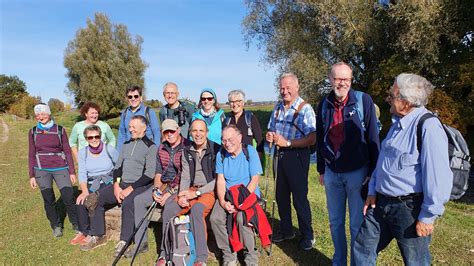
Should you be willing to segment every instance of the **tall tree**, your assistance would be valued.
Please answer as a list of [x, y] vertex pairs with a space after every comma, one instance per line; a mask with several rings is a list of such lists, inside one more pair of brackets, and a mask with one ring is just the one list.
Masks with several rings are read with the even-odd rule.
[[87, 101], [92, 101], [100, 104], [103, 115], [110, 116], [117, 115], [125, 105], [125, 88], [132, 85], [144, 87], [144, 73], [147, 65], [140, 56], [143, 39], [138, 35], [132, 38], [125, 25], [121, 24], [112, 24], [107, 16], [101, 13], [96, 13], [93, 21], [87, 19], [87, 27], [77, 31], [75, 39], [69, 42], [64, 58], [64, 65], [67, 69], [66, 76], [70, 79], [67, 85], [69, 92], [73, 94], [75, 103], [80, 107]]
[[16, 76], [8, 76], [1, 74], [0, 77], [0, 112], [5, 112], [9, 109], [10, 105], [14, 103], [19, 101], [23, 96], [27, 94], [26, 88], [26, 84]]
[[63, 102], [60, 100], [56, 98], [50, 98], [48, 102], [48, 106], [50, 107], [52, 113], [55, 114], [59, 112], [61, 112], [65, 110], [65, 106]]

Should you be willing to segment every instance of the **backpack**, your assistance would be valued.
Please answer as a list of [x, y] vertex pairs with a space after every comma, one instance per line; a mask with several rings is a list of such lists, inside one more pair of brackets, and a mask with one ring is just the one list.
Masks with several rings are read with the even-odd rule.
[[195, 243], [194, 236], [190, 228], [190, 219], [189, 215], [182, 215], [173, 217], [166, 223], [164, 231], [163, 238], [165, 258], [167, 265], [172, 264], [170, 265], [189, 266], [195, 262], [196, 256]]
[[[114, 167], [116, 164], [116, 162], [114, 161], [112, 156], [109, 151], [107, 147], [109, 146], [105, 143], [104, 142], [105, 147], [104, 147], [106, 151], [107, 155], [111, 161]], [[85, 154], [85, 159], [87, 160], [88, 155], [88, 151], [86, 149]], [[88, 147], [87, 145], [86, 148]]]
[[[295, 124], [295, 122], [299, 114], [299, 113], [302, 109], [307, 103], [304, 101], [302, 101], [298, 106], [296, 110], [293, 115], [293, 117], [291, 123], [293, 127], [297, 130], [304, 136], [306, 136], [306, 135], [303, 130], [299, 128], [297, 124]], [[310, 146], [310, 152], [311, 154], [315, 153], [316, 149], [316, 143]], [[275, 118], [278, 118], [280, 110], [281, 109], [277, 109], [275, 116]]]
[[[57, 125], [57, 132], [53, 132], [45, 131], [47, 132], [42, 134], [56, 134], [58, 136], [59, 140], [59, 141], [61, 148], [63, 147], [62, 142], [62, 135], [63, 127], [61, 125]], [[40, 134], [37, 129], [37, 126], [35, 126], [32, 128], [33, 136], [33, 141], [36, 146], [36, 138], [37, 134]]]
[[[467, 143], [460, 132], [454, 128], [444, 124], [440, 121], [448, 139], [448, 146], [449, 164], [453, 174], [453, 185], [450, 197], [450, 200], [455, 200], [460, 199], [464, 195], [468, 188], [470, 168], [470, 154]], [[435, 114], [429, 113], [425, 113], [420, 119], [417, 126], [417, 148], [419, 152], [421, 152], [422, 146], [422, 128], [425, 121], [426, 120], [433, 117], [440, 119]]]
[[[124, 135], [126, 136], [128, 128], [128, 125], [125, 125], [125, 120], [127, 113], [127, 107], [126, 109], [122, 111], [120, 124], [124, 124]], [[145, 118], [148, 126], [150, 125], [150, 120], [149, 107], [144, 105]]]

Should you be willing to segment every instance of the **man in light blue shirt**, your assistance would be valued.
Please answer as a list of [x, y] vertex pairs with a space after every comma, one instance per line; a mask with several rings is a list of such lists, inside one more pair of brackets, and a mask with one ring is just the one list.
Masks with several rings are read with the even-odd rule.
[[355, 265], [375, 265], [377, 253], [383, 249], [395, 238], [401, 252], [405, 265], [431, 265], [431, 258], [429, 248], [435, 220], [439, 216], [444, 213], [444, 204], [448, 201], [452, 186], [452, 173], [449, 166], [448, 149], [448, 140], [442, 125], [438, 119], [429, 119], [423, 124], [421, 150], [417, 146], [417, 127], [419, 119], [428, 111], [424, 106], [428, 103], [428, 98], [433, 90], [433, 85], [423, 77], [413, 74], [403, 74], [398, 75], [390, 91], [387, 101], [391, 106], [390, 111], [393, 116], [393, 123], [385, 139], [382, 143], [378, 161], [369, 184], [369, 191], [364, 209], [365, 219], [357, 237], [354, 248], [354, 259]]
[[123, 144], [131, 139], [131, 134], [128, 128], [131, 118], [137, 115], [141, 115], [146, 118], [147, 123], [146, 136], [151, 140], [158, 146], [160, 145], [161, 141], [161, 136], [160, 127], [155, 111], [149, 107], [144, 105], [143, 101], [142, 92], [142, 88], [137, 86], [127, 87], [126, 93], [127, 101], [129, 102], [129, 106], [123, 111], [120, 117], [120, 123], [118, 131], [117, 151], [120, 152]]

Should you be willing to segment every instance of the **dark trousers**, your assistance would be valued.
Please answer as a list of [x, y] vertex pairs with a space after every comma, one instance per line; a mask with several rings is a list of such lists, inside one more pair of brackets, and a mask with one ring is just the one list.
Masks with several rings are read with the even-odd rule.
[[[118, 205], [118, 203], [115, 197], [113, 185], [99, 190], [99, 201], [94, 216], [90, 218], [90, 231], [91, 235], [98, 236], [103, 236], [105, 233], [105, 210], [110, 207]], [[136, 196], [144, 192], [152, 184], [134, 189], [121, 203], [122, 208], [121, 225], [121, 229], [120, 240], [124, 240], [127, 241], [133, 233], [135, 227], [134, 222], [134, 200]], [[127, 188], [130, 184], [122, 183], [119, 186], [123, 189]]]
[[294, 205], [297, 215], [299, 229], [304, 239], [313, 239], [312, 221], [310, 205], [307, 197], [308, 191], [308, 175], [310, 160], [310, 153], [309, 149], [281, 149], [277, 154], [278, 163], [277, 167], [276, 200], [280, 217], [280, 230], [286, 234], [290, 234], [293, 229], [291, 213], [291, 201], [290, 196], [292, 196]]
[[405, 265], [431, 265], [431, 259], [429, 247], [431, 236], [423, 237], [416, 236], [416, 224], [423, 200], [423, 195], [414, 198], [402, 200], [398, 199], [391, 199], [378, 194], [375, 209], [368, 210], [361, 228], [354, 244], [354, 249], [353, 253], [354, 257], [353, 261], [355, 265], [376, 265], [377, 254], [382, 250], [395, 238], [399, 248]]
[[35, 169], [35, 178], [41, 192], [44, 203], [44, 208], [51, 227], [53, 228], [62, 226], [56, 205], [56, 199], [52, 185], [54, 180], [60, 192], [62, 200], [65, 206], [70, 221], [74, 228], [77, 228], [78, 222], [73, 190], [69, 174], [67, 170], [47, 171]]
[[[78, 228], [81, 233], [85, 235], [90, 235], [91, 233], [90, 228], [90, 224], [88, 212], [84, 205], [82, 204], [78, 204], [80, 205], [75, 205], [77, 206], [78, 218]], [[103, 189], [107, 186], [112, 186], [112, 184], [101, 184], [98, 190]], [[89, 189], [89, 184], [88, 187]]]

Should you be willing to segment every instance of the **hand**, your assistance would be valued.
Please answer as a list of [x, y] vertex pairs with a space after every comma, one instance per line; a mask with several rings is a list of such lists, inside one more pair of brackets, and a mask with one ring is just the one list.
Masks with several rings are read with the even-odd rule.
[[324, 174], [320, 174], [319, 177], [319, 182], [321, 186], [324, 186]]
[[420, 221], [417, 221], [416, 224], [416, 229], [417, 235], [421, 237], [425, 237], [430, 235], [433, 233], [434, 229], [434, 225], [432, 224], [427, 224]]
[[236, 212], [235, 208], [233, 204], [227, 201], [225, 201], [224, 204], [223, 208], [229, 213], [231, 214], [235, 212]]
[[281, 147], [287, 147], [287, 141], [282, 135], [278, 134], [275, 133], [273, 139], [276, 146]]
[[167, 200], [171, 195], [170, 193], [166, 192], [166, 193], [162, 195], [160, 201], [157, 202], [162, 206], [164, 206]]
[[267, 132], [265, 137], [267, 142], [271, 143], [275, 140], [273, 140], [275, 133], [276, 132], [269, 132], [271, 131]]
[[76, 175], [74, 174], [70, 174], [70, 180], [73, 186], [76, 182]]
[[178, 205], [179, 205], [184, 208], [184, 207], [188, 207], [190, 205], [189, 202], [189, 197], [188, 199], [189, 194], [189, 190], [184, 190], [186, 191], [181, 191], [178, 195]]
[[36, 179], [35, 177], [30, 177], [29, 182], [30, 186], [32, 189], [36, 189], [37, 188], [37, 184]]
[[120, 196], [122, 192], [122, 190], [119, 185], [118, 183], [114, 183], [114, 195], [118, 203], [121, 204], [122, 202], [122, 200]]
[[82, 193], [77, 197], [76, 202], [77, 205], [81, 205], [83, 204], [85, 199], [89, 194], [90, 193], [86, 190], [87, 191], [82, 191]]
[[375, 208], [376, 204], [376, 197], [373, 195], [368, 195], [363, 209], [363, 215], [365, 216], [367, 212], [369, 205], [371, 208]]
[[132, 193], [133, 189], [133, 187], [132, 186], [128, 186], [127, 188], [122, 190], [120, 195], [122, 200], [123, 201], [128, 195]]

